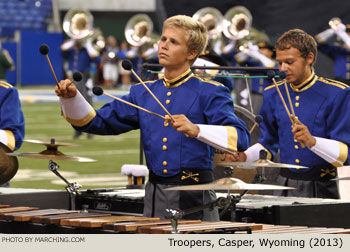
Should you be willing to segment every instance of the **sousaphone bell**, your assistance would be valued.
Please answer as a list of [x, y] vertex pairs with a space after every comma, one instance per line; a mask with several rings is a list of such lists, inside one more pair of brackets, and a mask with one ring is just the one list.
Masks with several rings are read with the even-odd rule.
[[226, 37], [231, 40], [238, 40], [243, 38], [247, 36], [249, 33], [252, 23], [252, 16], [249, 10], [243, 6], [235, 6], [230, 9], [225, 13], [223, 23], [223, 32]]

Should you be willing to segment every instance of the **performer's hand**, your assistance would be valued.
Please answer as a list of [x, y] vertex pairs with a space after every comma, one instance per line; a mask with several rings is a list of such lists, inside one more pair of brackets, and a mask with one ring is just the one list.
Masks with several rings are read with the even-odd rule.
[[236, 152], [235, 154], [227, 153], [226, 153], [224, 162], [245, 162], [247, 159], [247, 155], [243, 152]]
[[311, 134], [309, 131], [307, 126], [303, 124], [296, 118], [295, 119], [295, 123], [294, 127], [292, 124], [292, 132], [294, 135], [294, 139], [299, 142], [310, 148], [316, 144], [316, 140]]
[[77, 89], [73, 83], [74, 82], [68, 79], [64, 79], [66, 80], [61, 80], [59, 83], [59, 87], [55, 86], [55, 91], [56, 95], [65, 98], [70, 98], [74, 97], [77, 93]]
[[198, 126], [197, 125], [192, 123], [185, 115], [181, 114], [182, 115], [172, 115], [175, 121], [174, 122], [169, 119], [165, 120], [168, 122], [171, 122], [171, 126], [179, 132], [181, 132], [185, 134], [186, 136], [195, 138], [196, 137], [198, 136], [200, 130]]

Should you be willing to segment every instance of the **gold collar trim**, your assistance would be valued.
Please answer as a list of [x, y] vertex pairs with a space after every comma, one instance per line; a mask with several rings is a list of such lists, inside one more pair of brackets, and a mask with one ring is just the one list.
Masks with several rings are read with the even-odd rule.
[[193, 74], [191, 70], [192, 69], [188, 69], [186, 72], [173, 79], [169, 80], [164, 77], [163, 82], [164, 85], [168, 88], [174, 88], [179, 86], [185, 82], [194, 75]]
[[290, 85], [293, 90], [293, 91], [298, 92], [302, 92], [306, 90], [315, 84], [317, 77], [313, 71], [312, 74], [302, 83], [297, 85], [291, 84]]

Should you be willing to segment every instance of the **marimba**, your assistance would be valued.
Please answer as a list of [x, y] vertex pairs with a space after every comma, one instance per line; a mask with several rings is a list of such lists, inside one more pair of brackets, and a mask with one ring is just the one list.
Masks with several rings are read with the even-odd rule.
[[[151, 218], [139, 216], [121, 216], [104, 213], [93, 213], [74, 210], [56, 209], [39, 209], [35, 207], [13, 207], [6, 205], [0, 205], [0, 233], [93, 233], [127, 233], [168, 234], [172, 232], [173, 228], [170, 224], [170, 220], [162, 220], [158, 218]], [[262, 224], [224, 221], [214, 222], [208, 222], [197, 220], [179, 220], [177, 230], [181, 233], [198, 233], [262, 233], [269, 234], [282, 233], [321, 234], [346, 234], [350, 233], [350, 229], [338, 228], [333, 228], [297, 226], [285, 226]]]

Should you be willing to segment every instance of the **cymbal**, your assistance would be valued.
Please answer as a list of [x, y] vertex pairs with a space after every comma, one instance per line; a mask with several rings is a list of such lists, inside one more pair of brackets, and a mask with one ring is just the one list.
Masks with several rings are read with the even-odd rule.
[[56, 150], [46, 150], [39, 153], [30, 152], [16, 153], [9, 153], [6, 155], [13, 156], [24, 157], [40, 159], [57, 160], [75, 161], [80, 162], [92, 162], [96, 161], [96, 160], [88, 158], [82, 157], [65, 155], [61, 152]]
[[7, 146], [0, 142], [0, 184], [6, 183], [6, 182], [10, 180], [14, 177], [18, 170], [18, 161], [16, 157], [12, 157], [5, 154], [12, 152]]
[[40, 144], [50, 147], [67, 146], [81, 146], [78, 144], [69, 143], [61, 142], [56, 142], [53, 138], [53, 141], [49, 142], [42, 141], [36, 140], [23, 140], [26, 142], [38, 144]]
[[337, 177], [339, 178], [334, 178], [330, 180], [350, 180], [350, 177]]
[[221, 166], [232, 166], [245, 169], [249, 169], [261, 167], [272, 168], [291, 168], [302, 169], [309, 168], [307, 167], [298, 165], [288, 164], [279, 163], [275, 163], [269, 160], [264, 159], [260, 159], [255, 162], [223, 162], [218, 164]]
[[276, 185], [260, 184], [248, 184], [236, 178], [222, 178], [220, 179], [208, 184], [202, 184], [194, 185], [180, 186], [168, 188], [165, 190], [178, 190], [182, 191], [199, 190], [278, 190], [295, 189], [295, 188], [283, 186]]

